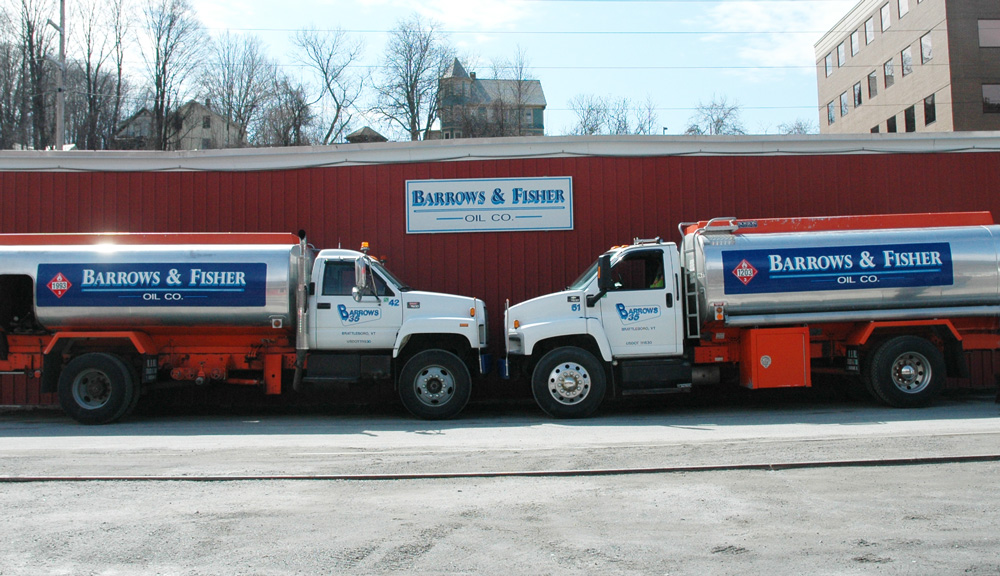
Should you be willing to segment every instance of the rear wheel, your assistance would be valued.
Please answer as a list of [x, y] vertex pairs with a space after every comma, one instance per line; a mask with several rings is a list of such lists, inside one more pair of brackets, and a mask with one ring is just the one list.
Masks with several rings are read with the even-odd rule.
[[543, 411], [555, 418], [580, 418], [589, 416], [595, 412], [603, 400], [606, 389], [606, 378], [602, 364], [588, 351], [575, 347], [564, 347], [555, 349], [544, 355], [535, 367], [532, 378], [532, 390], [536, 402]]
[[930, 342], [922, 338], [913, 336], [899, 336], [886, 341], [875, 350], [867, 367], [867, 379], [876, 396], [887, 404], [896, 407], [920, 407], [928, 405], [939, 395], [945, 383], [946, 375], [945, 361], [942, 352]]
[[75, 358], [67, 364], [60, 375], [58, 386], [58, 394], [61, 405], [65, 412], [77, 421], [84, 424], [105, 424], [113, 422], [123, 417], [133, 408], [137, 393], [135, 382], [132, 372], [121, 359], [113, 355], [101, 353], [88, 353]]
[[415, 416], [426, 419], [446, 419], [455, 417], [463, 410], [471, 395], [471, 376], [468, 369], [459, 357], [450, 352], [442, 350], [428, 350], [418, 353], [406, 362], [400, 374], [398, 389], [401, 401], [408, 411]]

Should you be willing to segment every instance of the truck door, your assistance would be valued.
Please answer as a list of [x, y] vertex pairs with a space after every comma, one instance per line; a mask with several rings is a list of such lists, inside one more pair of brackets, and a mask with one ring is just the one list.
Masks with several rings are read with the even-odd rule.
[[317, 263], [320, 282], [316, 289], [314, 323], [316, 333], [315, 348], [322, 350], [374, 349], [392, 349], [402, 320], [402, 309], [398, 304], [390, 305], [394, 301], [398, 301], [398, 296], [378, 273], [374, 272], [375, 288], [379, 297], [367, 295], [358, 303], [351, 297], [355, 279], [355, 259], [328, 259]]
[[612, 287], [600, 301], [602, 322], [615, 357], [680, 355], [683, 351], [683, 338], [679, 312], [681, 304], [678, 298], [677, 257], [675, 252], [657, 248], [630, 251], [611, 268]]

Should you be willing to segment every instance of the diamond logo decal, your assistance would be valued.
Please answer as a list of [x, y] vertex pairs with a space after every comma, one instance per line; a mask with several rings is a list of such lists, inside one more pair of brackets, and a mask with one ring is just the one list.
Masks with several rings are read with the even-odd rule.
[[58, 298], [61, 298], [69, 289], [72, 285], [66, 277], [60, 272], [46, 285]]
[[733, 271], [733, 274], [746, 286], [758, 273], [757, 269], [750, 264], [745, 258]]

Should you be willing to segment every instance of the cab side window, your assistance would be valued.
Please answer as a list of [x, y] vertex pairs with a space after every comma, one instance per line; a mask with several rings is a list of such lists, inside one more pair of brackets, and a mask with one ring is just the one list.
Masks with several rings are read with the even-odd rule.
[[663, 269], [663, 257], [661, 251], [637, 252], [629, 254], [612, 268], [612, 277], [614, 284], [614, 290], [639, 290], [660, 289], [664, 288]]
[[[395, 296], [394, 292], [389, 288], [386, 282], [378, 273], [373, 273], [375, 292], [379, 297], [390, 297]], [[352, 284], [353, 282], [353, 276], [352, 278]]]
[[350, 296], [355, 282], [355, 274], [353, 261], [337, 261], [331, 260], [326, 262], [324, 269], [322, 295], [327, 296]]

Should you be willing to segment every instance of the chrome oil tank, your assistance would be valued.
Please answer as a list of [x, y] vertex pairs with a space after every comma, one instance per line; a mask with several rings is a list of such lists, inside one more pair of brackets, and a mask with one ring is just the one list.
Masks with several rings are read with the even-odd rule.
[[986, 306], [1000, 305], [1000, 225], [927, 228], [733, 234], [717, 232], [685, 235], [683, 258], [685, 267], [693, 266], [693, 277], [698, 289], [703, 323], [713, 314], [712, 306], [722, 304], [728, 317], [795, 314], [798, 322], [831, 318], [831, 312]]
[[[159, 326], [220, 326], [273, 328], [293, 330], [296, 319], [295, 294], [298, 272], [295, 263], [301, 248], [292, 235], [257, 235], [285, 240], [289, 243], [257, 244], [66, 244], [0, 245], [0, 276], [19, 275], [31, 277], [33, 285], [35, 321], [47, 330], [84, 329], [148, 329]], [[67, 239], [73, 235], [56, 235]]]

